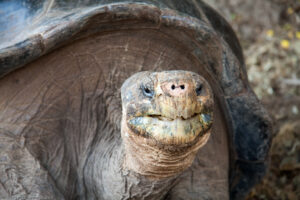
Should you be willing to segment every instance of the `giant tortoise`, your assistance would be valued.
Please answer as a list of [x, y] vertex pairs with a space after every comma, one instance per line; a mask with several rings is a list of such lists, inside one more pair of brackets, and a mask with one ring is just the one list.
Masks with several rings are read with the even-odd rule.
[[272, 131], [270, 118], [249, 86], [241, 47], [236, 36], [226, 21], [210, 7], [200, 0], [75, 0], [22, 0], [17, 1], [1, 1], [0, 6], [0, 193], [0, 199], [99, 199], [103, 200], [146, 199], [188, 200], [201, 199], [243, 199], [249, 191], [266, 173]]

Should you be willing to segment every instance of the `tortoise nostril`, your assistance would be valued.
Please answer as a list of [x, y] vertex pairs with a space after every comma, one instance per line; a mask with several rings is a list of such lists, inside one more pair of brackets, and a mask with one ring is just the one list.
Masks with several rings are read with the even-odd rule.
[[180, 85], [180, 87], [183, 91], [185, 88], [185, 86], [184, 85]]
[[172, 91], [173, 90], [175, 89], [175, 85], [173, 84], [171, 87]]

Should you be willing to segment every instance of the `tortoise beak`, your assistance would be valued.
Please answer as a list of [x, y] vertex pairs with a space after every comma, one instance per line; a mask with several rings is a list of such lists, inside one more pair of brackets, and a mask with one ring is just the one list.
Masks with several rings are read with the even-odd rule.
[[134, 132], [146, 137], [150, 137], [168, 144], [177, 144], [188, 143], [192, 142], [199, 136], [206, 134], [210, 129], [212, 125], [212, 113], [200, 114], [201, 113], [193, 115], [192, 117], [186, 119], [180, 118], [171, 119], [156, 115], [152, 116], [135, 117], [129, 120], [128, 119], [128, 124], [131, 129], [135, 130]]

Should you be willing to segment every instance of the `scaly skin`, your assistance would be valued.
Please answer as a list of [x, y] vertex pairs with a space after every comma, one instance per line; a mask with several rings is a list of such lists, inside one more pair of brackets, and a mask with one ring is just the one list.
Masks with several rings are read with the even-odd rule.
[[168, 71], [164, 72], [142, 72], [135, 75], [128, 79], [122, 86], [122, 102], [123, 108], [122, 129], [121, 133], [125, 144], [125, 151], [126, 156], [124, 164], [125, 167], [138, 173], [152, 178], [159, 179], [176, 175], [191, 165], [198, 149], [202, 147], [207, 141], [209, 137], [213, 120], [213, 97], [211, 88], [205, 80], [200, 76], [194, 73], [185, 71]]

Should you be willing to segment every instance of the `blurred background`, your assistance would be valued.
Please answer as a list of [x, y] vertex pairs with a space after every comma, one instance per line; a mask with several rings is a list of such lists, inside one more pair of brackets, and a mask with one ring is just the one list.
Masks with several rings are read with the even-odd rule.
[[206, 2], [220, 12], [229, 22], [237, 34], [243, 47], [246, 64], [248, 72], [248, 77], [253, 89], [273, 118], [275, 128], [271, 150], [271, 164], [268, 173], [261, 183], [252, 190], [247, 199], [250, 200], [299, 200], [300, 198], [300, 0], [253, 0], [249, 1], [241, 0], [206, 0]]

